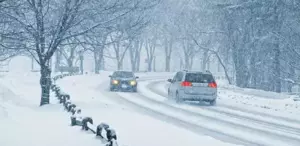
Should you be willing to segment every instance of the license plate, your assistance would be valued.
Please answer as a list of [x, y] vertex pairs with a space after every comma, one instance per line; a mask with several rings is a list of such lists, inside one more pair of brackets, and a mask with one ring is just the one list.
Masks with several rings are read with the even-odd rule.
[[123, 88], [127, 88], [127, 85], [123, 84], [120, 86]]
[[207, 87], [208, 86], [207, 83], [194, 83], [193, 86], [202, 87]]

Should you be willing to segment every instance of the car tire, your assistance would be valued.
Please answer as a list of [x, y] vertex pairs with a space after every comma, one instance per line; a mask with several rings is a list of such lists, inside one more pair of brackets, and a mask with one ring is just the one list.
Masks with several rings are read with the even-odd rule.
[[110, 86], [110, 91], [113, 92], [115, 90], [111, 87]]
[[181, 103], [182, 101], [179, 96], [178, 92], [176, 92], [175, 102], [177, 103]]
[[134, 87], [133, 90], [133, 92], [137, 92], [137, 87]]
[[215, 106], [216, 104], [217, 99], [215, 99], [209, 102], [209, 103], [211, 106]]

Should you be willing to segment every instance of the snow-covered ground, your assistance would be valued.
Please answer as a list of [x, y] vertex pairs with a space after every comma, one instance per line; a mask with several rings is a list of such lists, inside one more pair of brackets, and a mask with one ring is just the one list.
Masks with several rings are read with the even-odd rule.
[[[160, 78], [158, 83], [153, 77], [150, 81], [149, 79], [149, 73], [144, 76], [141, 75], [139, 86], [139, 94], [129, 93], [110, 93], [107, 91], [108, 85], [108, 78], [104, 77], [103, 83], [99, 82], [94, 79], [89, 79], [85, 77], [71, 77], [63, 80], [62, 86], [70, 88], [70, 85], [63, 85], [63, 83], [71, 83], [72, 81], [77, 84], [86, 85], [82, 82], [88, 82], [95, 85], [87, 85], [86, 86], [99, 92], [98, 97], [104, 101], [108, 99], [114, 99], [117, 95], [126, 100], [118, 101], [122, 104], [126, 105], [128, 101], [135, 104], [142, 106], [150, 110], [162, 113], [163, 114], [200, 127], [203, 126], [214, 131], [213, 135], [218, 135], [215, 133], [224, 133], [233, 137], [238, 137], [246, 141], [256, 143], [267, 145], [298, 145], [300, 140], [299, 119], [293, 117], [297, 113], [291, 113], [284, 111], [271, 111], [264, 108], [253, 106], [246, 106], [242, 103], [236, 101], [236, 99], [230, 99], [223, 94], [220, 94], [218, 106], [215, 108], [211, 108], [205, 107], [201, 108], [190, 105], [177, 105], [171, 104], [171, 106], [176, 108], [172, 109], [166, 101], [166, 97], [154, 92], [149, 88], [153, 88], [166, 95], [166, 82], [161, 80]], [[245, 93], [243, 94], [239, 92], [236, 95], [242, 98], [249, 95]], [[253, 103], [264, 105], [265, 103], [258, 100], [252, 100]], [[145, 97], [163, 103], [161, 104], [146, 99]], [[220, 98], [222, 98], [225, 96], [228, 100], [223, 102]], [[268, 100], [268, 99], [264, 98], [257, 97], [257, 99]], [[183, 109], [188, 111], [181, 112], [178, 108]], [[68, 91], [80, 90], [72, 88]], [[166, 75], [165, 81], [169, 75]], [[160, 75], [164, 76], [162, 72]], [[93, 83], [96, 81], [97, 84]], [[269, 99], [270, 100], [276, 100], [274, 99]], [[147, 77], [147, 79], [142, 79]], [[232, 92], [228, 89], [229, 92]]]
[[[300, 120], [299, 116], [300, 112], [300, 101], [294, 101], [291, 95], [286, 94], [282, 93], [282, 94], [277, 93], [251, 89], [243, 89], [231, 86], [226, 86], [226, 84], [220, 84], [218, 91], [218, 104], [224, 105], [246, 109], [250, 109], [259, 112], [263, 112], [272, 114], [277, 115], [279, 114], [285, 117], [296, 118]], [[156, 89], [165, 94], [167, 94], [167, 90], [169, 83], [159, 79], [160, 80], [152, 81], [152, 83], [155, 82]], [[273, 96], [275, 98], [267, 98]], [[275, 96], [280, 97], [282, 98], [276, 98]], [[149, 82], [144, 84], [150, 84]]]
[[[160, 120], [155, 119], [147, 115], [144, 115], [134, 110], [134, 108], [128, 107], [122, 103], [115, 102], [114, 100], [110, 100], [112, 97], [102, 94], [99, 89], [103, 90], [107, 89], [108, 85], [99, 87], [99, 85], [108, 81], [107, 77], [109, 73], [104, 73], [100, 75], [90, 75], [70, 77], [58, 82], [61, 87], [63, 87], [63, 90], [70, 94], [72, 98], [72, 102], [79, 106], [83, 110], [83, 114], [93, 117], [94, 120], [98, 122], [104, 122], [108, 123], [117, 130], [119, 142], [125, 145], [132, 146], [181, 146], [183, 145], [196, 146], [200, 143], [210, 145], [223, 146], [232, 144], [225, 143], [207, 136], [203, 136], [195, 134], [185, 129], [179, 128]], [[141, 73], [139, 78], [150, 78], [150, 76], [159, 77], [158, 75], [154, 74], [150, 75]]]
[[[69, 114], [63, 111], [62, 106], [57, 104], [54, 97], [51, 104], [43, 107], [38, 107], [40, 93], [39, 82], [39, 78], [37, 73], [29, 73], [24, 75], [14, 74], [7, 74], [1, 78], [0, 95], [0, 146], [23, 146], [24, 144], [34, 146], [42, 145], [45, 146], [66, 146], [70, 145], [77, 146], [97, 146], [101, 145], [100, 141], [96, 140], [94, 135], [81, 131], [78, 127], [76, 128], [69, 126]], [[119, 103], [114, 102], [97, 91], [98, 86], [103, 82], [107, 81], [109, 73], [104, 72], [99, 76], [90, 74], [83, 76], [76, 76], [67, 78], [59, 82], [64, 91], [71, 94], [72, 101], [80, 107], [85, 115], [93, 117], [95, 123], [106, 122], [110, 124], [113, 128], [117, 130], [119, 144], [126, 146], [183, 146], [181, 145], [197, 146], [201, 143], [207, 145], [225, 146], [234, 144], [225, 143], [207, 136], [195, 134], [185, 129], [177, 127], [165, 122], [140, 113]], [[159, 74], [152, 74], [155, 78]], [[150, 78], [151, 75], [143, 75]]]
[[[0, 146], [22, 146], [26, 145], [31, 146], [65, 146], [74, 145], [72, 146], [81, 145], [92, 146], [99, 145], [99, 141], [94, 140], [94, 137], [81, 132], [80, 130], [69, 127], [69, 118], [67, 114], [63, 110], [61, 105], [53, 104], [46, 106], [42, 107], [38, 107], [39, 100], [37, 100], [36, 93], [39, 93], [39, 89], [35, 82], [37, 78], [29, 78], [23, 80], [26, 82], [22, 82], [21, 78], [19, 78], [18, 86], [10, 90], [6, 85], [10, 87], [15, 85], [6, 84], [11, 81], [15, 83], [16, 78], [12, 79], [6, 78], [1, 78], [0, 81], [1, 82], [0, 89]], [[33, 83], [28, 82], [31, 80]], [[15, 91], [19, 94], [14, 93]], [[23, 89], [22, 87], [27, 87]], [[21, 94], [22, 96], [17, 95]]]
[[[99, 76], [91, 73], [84, 75], [70, 77], [57, 81], [64, 91], [70, 94], [72, 102], [81, 108], [84, 115], [93, 117], [95, 124], [102, 122], [109, 123], [117, 132], [119, 143], [124, 146], [180, 146], [184, 145], [195, 146], [200, 144], [221, 146], [226, 145], [234, 145], [217, 139], [227, 139], [224, 135], [246, 142], [255, 144], [274, 145], [300, 145], [300, 130], [298, 104], [287, 97], [287, 94], [280, 94], [250, 89], [242, 89], [226, 85], [226, 83], [219, 81], [219, 93], [218, 102], [216, 107], [209, 107], [204, 104], [197, 104], [191, 103], [178, 105], [166, 99], [167, 89], [168, 83], [165, 81], [174, 74], [172, 73], [136, 73], [140, 78], [138, 93], [114, 93], [108, 92], [108, 77], [112, 72], [101, 72]], [[70, 127], [69, 114], [63, 111], [62, 106], [57, 104], [56, 98], [52, 98], [52, 104], [44, 107], [38, 107], [40, 93], [39, 82], [39, 73], [33, 73], [17, 74], [11, 73], [2, 73], [0, 80], [1, 81], [0, 92], [0, 146], [20, 146], [25, 143], [29, 145], [41, 145], [56, 145], [60, 146], [71, 145], [101, 145], [99, 141], [95, 139], [94, 135], [83, 132], [78, 128]], [[230, 137], [228, 141], [235, 143]], [[277, 95], [280, 98], [270, 98]], [[202, 135], [204, 134], [212, 136], [211, 137]]]

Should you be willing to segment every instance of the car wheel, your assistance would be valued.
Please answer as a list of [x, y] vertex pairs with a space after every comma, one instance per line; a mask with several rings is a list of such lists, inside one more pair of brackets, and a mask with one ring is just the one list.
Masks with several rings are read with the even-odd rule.
[[133, 92], [137, 92], [137, 87], [134, 87], [133, 90]]
[[213, 106], [216, 105], [216, 99], [215, 99], [211, 101], [208, 103]]
[[176, 102], [177, 103], [181, 103], [181, 100], [179, 95], [177, 91], [176, 93], [175, 103]]
[[171, 99], [169, 98], [171, 98], [171, 94], [169, 88], [168, 90], [168, 94], [167, 98]]
[[115, 90], [111, 87], [110, 86], [110, 91], [113, 92]]

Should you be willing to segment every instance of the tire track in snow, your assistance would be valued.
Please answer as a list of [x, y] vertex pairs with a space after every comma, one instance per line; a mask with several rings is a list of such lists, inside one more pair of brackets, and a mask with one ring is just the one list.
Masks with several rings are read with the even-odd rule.
[[[245, 113], [250, 113], [254, 115], [260, 116], [260, 117], [264, 118], [266, 117], [274, 119], [278, 119], [284, 122], [287, 122], [295, 124], [299, 124], [300, 122], [300, 120], [293, 119], [289, 117], [283, 116], [274, 115], [257, 111], [243, 108], [233, 106], [229, 105], [219, 104], [218, 105], [219, 110], [228, 110], [237, 111]], [[166, 97], [167, 96], [167, 92], [163, 92], [155, 89], [155, 92], [158, 93], [158, 94]], [[165, 82], [166, 81], [154, 81], [153, 83], [155, 82], [155, 85], [157, 85]], [[226, 90], [226, 88], [220, 87], [220, 90]], [[167, 91], [168, 86], [164, 86], [164, 87], [166, 90]], [[229, 88], [228, 90], [230, 90]], [[248, 95], [247, 93], [246, 95]]]
[[[187, 105], [189, 105], [200, 109], [204, 109], [210, 111], [215, 112], [232, 117], [233, 118], [249, 121], [253, 122], [253, 123], [262, 125], [262, 126], [278, 130], [284, 132], [297, 135], [300, 135], [300, 122], [296, 122], [294, 121], [292, 122], [284, 120], [277, 118], [271, 117], [279, 121], [278, 123], [273, 122], [269, 122], [265, 120], [261, 120], [257, 119], [252, 116], [247, 115], [248, 113], [249, 112], [242, 111], [237, 109], [238, 108], [233, 109], [229, 109], [225, 106], [222, 106], [222, 104], [220, 109], [218, 104], [217, 107], [200, 107], [199, 104], [195, 104], [191, 103]], [[152, 87], [154, 87], [162, 81], [156, 81], [147, 85], [147, 88], [151, 91], [159, 95], [167, 98], [167, 94], [157, 90], [154, 88]], [[290, 124], [295, 126], [288, 126], [283, 124], [279, 124], [279, 122], [282, 121], [282, 123], [285, 123]], [[263, 115], [265, 116], [260, 116], [266, 118], [269, 116]], [[257, 114], [255, 114], [259, 116], [261, 115]], [[234, 110], [236, 109], [239, 111]]]
[[[222, 141], [227, 142], [243, 145], [248, 146], [259, 146], [260, 144], [254, 142], [241, 139], [237, 137], [230, 136], [226, 134], [219, 131], [215, 131], [210, 129], [208, 129], [204, 126], [200, 126], [196, 124], [191, 123], [184, 120], [178, 119], [177, 117], [171, 116], [162, 112], [155, 110], [152, 109], [136, 103], [132, 101], [128, 100], [115, 92], [109, 92], [109, 90], [104, 90], [100, 88], [104, 86], [105, 85], [101, 84], [98, 89], [101, 90], [102, 94], [117, 102], [121, 104], [126, 105], [138, 111], [139, 112], [144, 113], [159, 120], [161, 120], [188, 130], [193, 132], [197, 134], [203, 135], [204, 134]], [[175, 110], [179, 110], [181, 109], [177, 109]]]
[[[248, 109], [236, 107], [230, 105], [218, 104], [218, 110], [223, 111], [221, 110], [226, 110], [237, 111], [243, 113], [249, 113], [253, 115], [259, 116], [263, 118], [269, 118], [279, 120], [283, 122], [295, 124], [300, 126], [300, 120], [292, 119], [288, 117], [279, 116], [277, 115], [273, 115], [256, 111], [255, 111]], [[148, 87], [148, 89], [150, 85], [152, 89], [150, 90], [155, 93], [162, 96], [166, 97], [167, 95], [167, 91], [166, 92], [162, 92], [161, 90], [156, 90], [158, 89], [152, 88], [159, 84], [164, 83], [164, 81], [153, 81]], [[166, 90], [167, 90], [167, 86], [166, 88], [165, 86]]]
[[[286, 132], [291, 134], [295, 134], [296, 137], [292, 137], [281, 134], [273, 133], [271, 133], [267, 131], [250, 127], [244, 126], [244, 128], [249, 128], [253, 130], [257, 130], [261, 132], [262, 133], [273, 135], [279, 139], [285, 139], [288, 141], [294, 141], [295, 144], [299, 144], [300, 143], [300, 139], [296, 136], [300, 136], [300, 129], [293, 127], [286, 126], [274, 123], [257, 120], [250, 117], [246, 117], [223, 111], [212, 108], [203, 107], [202, 109], [220, 114], [222, 114], [232, 118], [235, 118], [241, 120], [250, 121], [256, 124], [258, 124], [262, 126], [263, 127], [267, 127], [271, 129], [275, 129], [284, 133]], [[154, 81], [148, 85], [148, 88], [153, 91], [154, 90], [154, 89], [150, 87], [155, 87], [155, 85], [159, 83], [158, 81]], [[165, 97], [166, 95], [167, 94], [157, 93]], [[154, 91], [154, 92], [158, 92], [156, 91]], [[200, 108], [199, 105], [198, 108]], [[240, 127], [242, 125], [241, 123]], [[180, 108], [179, 106], [178, 108]]]

